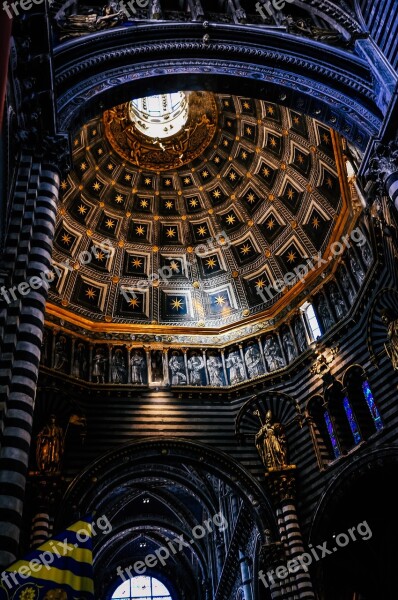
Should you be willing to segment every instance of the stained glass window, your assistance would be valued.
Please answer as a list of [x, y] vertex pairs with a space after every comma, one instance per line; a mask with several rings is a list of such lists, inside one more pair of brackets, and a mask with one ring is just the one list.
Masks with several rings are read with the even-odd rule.
[[338, 458], [341, 454], [340, 450], [335, 433], [332, 421], [330, 415], [328, 411], [325, 411], [324, 416], [325, 421], [326, 423], [327, 429], [330, 439], [332, 445], [333, 451], [335, 458]]
[[164, 584], [155, 578], [148, 576], [138, 576], [130, 579], [121, 584], [115, 591], [112, 596], [112, 600], [172, 600], [171, 594]]
[[364, 381], [362, 385], [364, 396], [375, 424], [377, 432], [383, 428], [381, 417], [375, 403], [373, 395], [368, 381]]
[[350, 403], [347, 397], [344, 400], [343, 404], [352, 433], [354, 440], [355, 445], [359, 444], [361, 440], [361, 435]]

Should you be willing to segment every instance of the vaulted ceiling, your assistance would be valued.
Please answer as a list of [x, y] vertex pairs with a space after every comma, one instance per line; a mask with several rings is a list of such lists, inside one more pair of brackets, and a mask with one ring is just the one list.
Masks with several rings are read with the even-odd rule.
[[[128, 103], [97, 116], [72, 137], [74, 169], [61, 184], [61, 200], [55, 239], [55, 262], [57, 277], [50, 291], [49, 310], [80, 318], [87, 322], [109, 322], [114, 326], [183, 327], [219, 330], [250, 320], [275, 316], [304, 290], [303, 283], [293, 283], [281, 293], [269, 287], [310, 258], [327, 254], [331, 243], [343, 233], [351, 214], [342, 179], [341, 141], [337, 134], [319, 122], [289, 109], [264, 101], [243, 97], [197, 92], [190, 94], [190, 114], [185, 129], [168, 141], [146, 139], [130, 125]], [[306, 283], [318, 277], [324, 265], [311, 272]]]

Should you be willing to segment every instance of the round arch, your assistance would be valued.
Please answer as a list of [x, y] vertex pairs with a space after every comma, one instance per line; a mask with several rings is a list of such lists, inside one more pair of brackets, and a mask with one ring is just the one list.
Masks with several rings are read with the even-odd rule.
[[[386, 107], [386, 102], [379, 109], [370, 70], [366, 62], [354, 54], [308, 39], [302, 39], [277, 29], [255, 30], [223, 25], [211, 26], [195, 23], [180, 25], [171, 23], [136, 27], [132, 36], [132, 28], [114, 29], [63, 44], [55, 49], [54, 56], [59, 124], [61, 130], [74, 130], [100, 111], [133, 98], [168, 91], [209, 89], [215, 92], [245, 94], [287, 106], [318, 119], [341, 133], [359, 148], [364, 150], [370, 138], [378, 133]], [[208, 43], [202, 39], [206, 31], [211, 38]]]

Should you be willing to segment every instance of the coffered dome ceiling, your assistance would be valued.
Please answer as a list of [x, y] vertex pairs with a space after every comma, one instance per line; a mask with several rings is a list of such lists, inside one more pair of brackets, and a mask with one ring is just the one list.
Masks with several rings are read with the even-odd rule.
[[86, 325], [107, 322], [112, 330], [142, 330], [143, 325], [153, 332], [198, 327], [208, 331], [220, 331], [254, 320], [275, 318], [287, 305], [293, 306], [329, 264], [311, 272], [305, 285], [293, 282], [280, 293], [270, 287], [312, 256], [328, 256], [330, 245], [346, 231], [352, 216], [341, 174], [343, 168], [339, 136], [321, 123], [286, 108], [250, 98], [196, 92], [182, 94], [188, 105], [188, 117], [180, 120], [177, 133], [164, 137], [151, 137], [150, 114], [139, 130], [134, 123], [134, 107], [146, 107], [145, 103], [127, 103], [105, 112], [85, 125], [73, 138], [73, 170], [61, 184], [61, 201], [55, 238], [54, 263], [57, 277], [50, 291], [48, 310]]

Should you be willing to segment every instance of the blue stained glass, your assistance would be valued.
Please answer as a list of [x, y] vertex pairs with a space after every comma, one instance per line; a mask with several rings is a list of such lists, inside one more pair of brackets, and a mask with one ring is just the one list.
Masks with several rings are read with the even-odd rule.
[[378, 431], [382, 429], [383, 425], [380, 414], [376, 406], [372, 392], [368, 381], [364, 381], [362, 385], [363, 392], [368, 406], [375, 424], [376, 430]]
[[355, 445], [359, 444], [361, 440], [361, 435], [354, 415], [349, 401], [346, 396], [343, 403], [344, 407], [349, 423], [353, 436]]
[[331, 442], [335, 458], [338, 458], [341, 454], [337, 441], [332, 422], [328, 411], [325, 411], [324, 416], [328, 432]]

